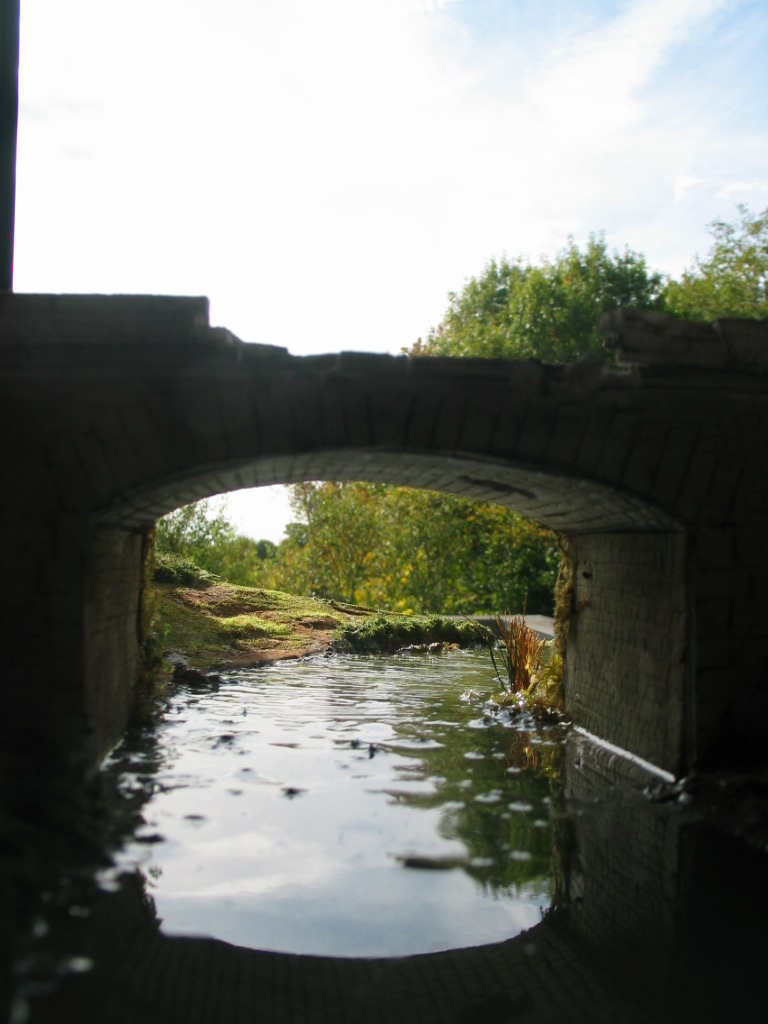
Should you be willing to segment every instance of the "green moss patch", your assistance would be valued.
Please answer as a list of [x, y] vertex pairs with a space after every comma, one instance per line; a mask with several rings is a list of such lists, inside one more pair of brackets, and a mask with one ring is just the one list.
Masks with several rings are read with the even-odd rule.
[[353, 652], [364, 652], [391, 651], [412, 645], [428, 644], [438, 642], [469, 646], [487, 642], [487, 630], [468, 620], [437, 616], [407, 616], [378, 612], [362, 620], [358, 615], [353, 621], [342, 626], [338, 629], [334, 643], [334, 649]]

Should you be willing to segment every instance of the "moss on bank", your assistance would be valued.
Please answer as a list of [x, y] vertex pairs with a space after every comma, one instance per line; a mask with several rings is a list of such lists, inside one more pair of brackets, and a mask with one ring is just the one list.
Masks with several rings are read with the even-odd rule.
[[343, 651], [364, 653], [368, 652], [391, 651], [408, 646], [442, 642], [466, 646], [486, 644], [489, 632], [486, 628], [466, 619], [455, 619], [438, 616], [408, 616], [378, 611], [361, 620], [340, 626], [334, 641], [334, 648]]

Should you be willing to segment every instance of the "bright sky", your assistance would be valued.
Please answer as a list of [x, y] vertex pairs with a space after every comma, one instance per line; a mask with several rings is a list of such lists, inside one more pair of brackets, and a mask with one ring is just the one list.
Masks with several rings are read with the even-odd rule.
[[[651, 268], [675, 275], [709, 248], [708, 223], [735, 219], [739, 202], [758, 212], [768, 207], [768, 11], [765, 0], [132, 0], [21, 0], [21, 49], [15, 273], [16, 291], [204, 294], [211, 299], [211, 320], [249, 341], [286, 345], [295, 355], [348, 349], [397, 352], [439, 323], [448, 297], [493, 256], [554, 256], [572, 234], [578, 243], [603, 230], [610, 246], [643, 252]], [[278, 539], [287, 511], [281, 494], [259, 501], [230, 499], [230, 513], [244, 532]]]

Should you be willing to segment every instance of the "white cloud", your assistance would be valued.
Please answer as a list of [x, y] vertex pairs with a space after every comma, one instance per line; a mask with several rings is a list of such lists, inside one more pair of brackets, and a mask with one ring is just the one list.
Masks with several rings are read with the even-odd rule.
[[730, 200], [736, 203], [747, 202], [753, 197], [757, 198], [761, 204], [764, 204], [768, 195], [768, 178], [757, 178], [749, 181], [735, 180], [722, 185], [717, 192], [717, 197]]
[[676, 201], [684, 201], [692, 191], [702, 186], [705, 186], [710, 183], [704, 178], [697, 177], [692, 175], [680, 175], [675, 179], [674, 186], [674, 197]]
[[472, 36], [473, 5], [412, 0], [285, 0], [281, 2], [138, 0], [132, 5], [76, 0], [67, 5], [41, 0], [24, 14], [16, 285], [21, 289], [162, 291], [210, 294], [214, 319], [249, 340], [287, 344], [294, 352], [355, 348], [398, 351], [440, 319], [448, 294], [493, 255], [554, 253], [567, 238], [606, 228], [611, 243], [644, 249], [670, 271], [687, 261], [708, 221], [729, 211], [711, 206], [735, 181], [763, 180], [752, 171], [767, 154], [765, 143], [721, 137], [730, 107], [712, 114], [695, 103], [696, 68], [689, 91], [659, 96], [658, 77], [727, 5], [717, 0], [635, 0], [601, 23], [538, 24], [525, 36], [485, 33], [480, 44]]

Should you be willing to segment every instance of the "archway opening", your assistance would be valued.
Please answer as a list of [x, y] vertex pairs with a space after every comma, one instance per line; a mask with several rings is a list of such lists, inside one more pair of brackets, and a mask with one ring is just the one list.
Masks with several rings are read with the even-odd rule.
[[[636, 740], [642, 744], [651, 734], [654, 747], [641, 747], [641, 756], [664, 768], [680, 755], [680, 721], [684, 694], [680, 678], [669, 686], [673, 666], [651, 695], [639, 691], [632, 676], [635, 667], [651, 676], [658, 668], [651, 652], [668, 661], [655, 638], [642, 631], [660, 624], [658, 608], [650, 622], [647, 616], [650, 577], [669, 564], [669, 550], [680, 551], [680, 534], [659, 510], [592, 482], [486, 460], [376, 452], [332, 453], [226, 468], [168, 482], [131, 497], [105, 517], [104, 528], [131, 527], [144, 520], [149, 509], [165, 512], [181, 499], [221, 492], [222, 481], [229, 487], [256, 478], [262, 483], [303, 479], [306, 473], [317, 480], [319, 468], [324, 468], [323, 476], [350, 481], [365, 477], [375, 480], [371, 488], [412, 483], [461, 494], [466, 502], [477, 497], [530, 513], [535, 510], [540, 519], [567, 529], [571, 538], [572, 611], [579, 619], [572, 638], [586, 665], [569, 676], [570, 706], [581, 718], [582, 727], [631, 751]], [[639, 648], [648, 662], [627, 669], [625, 662]], [[610, 608], [622, 593], [625, 609], [611, 622]], [[297, 791], [286, 798], [299, 797], [302, 787], [285, 783], [286, 789]], [[625, 645], [623, 655], [615, 650], [617, 635]], [[676, 701], [677, 716], [669, 714], [669, 701]], [[636, 629], [626, 631], [626, 623], [633, 615]], [[363, 740], [363, 749], [374, 749], [374, 740]], [[665, 705], [656, 698], [663, 687]], [[679, 601], [684, 593], [679, 586], [675, 594]]]

